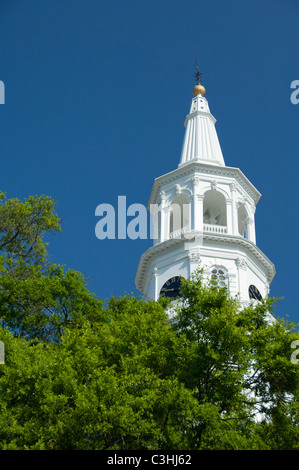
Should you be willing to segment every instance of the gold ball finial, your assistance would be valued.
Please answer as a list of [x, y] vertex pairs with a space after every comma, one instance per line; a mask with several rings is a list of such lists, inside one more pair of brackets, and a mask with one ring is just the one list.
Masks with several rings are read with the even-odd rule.
[[193, 95], [194, 97], [200, 94], [202, 96], [204, 96], [206, 91], [205, 88], [201, 85], [200, 84], [196, 85], [193, 89]]

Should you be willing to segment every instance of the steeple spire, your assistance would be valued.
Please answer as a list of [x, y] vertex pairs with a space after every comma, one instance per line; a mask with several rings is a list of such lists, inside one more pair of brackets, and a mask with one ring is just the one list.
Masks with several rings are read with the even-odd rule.
[[216, 120], [210, 112], [208, 102], [204, 96], [206, 91], [204, 86], [200, 84], [201, 76], [197, 64], [194, 76], [197, 84], [193, 89], [193, 97], [191, 104], [190, 112], [187, 116], [184, 124], [186, 128], [180, 162], [179, 166], [184, 165], [192, 161], [199, 161], [203, 163], [220, 166], [225, 166], [224, 160], [215, 127]]

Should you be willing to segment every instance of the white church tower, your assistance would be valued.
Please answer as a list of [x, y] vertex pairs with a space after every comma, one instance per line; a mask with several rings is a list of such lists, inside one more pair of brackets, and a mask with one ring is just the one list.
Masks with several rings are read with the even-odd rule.
[[190, 111], [185, 120], [185, 133], [179, 165], [176, 169], [155, 179], [147, 209], [158, 208], [154, 215], [157, 224], [154, 244], [141, 257], [135, 280], [136, 286], [145, 298], [157, 300], [160, 295], [176, 298], [179, 293], [180, 277], [188, 278], [199, 265], [204, 269], [204, 276], [215, 284], [229, 287], [231, 295], [240, 297], [241, 301], [248, 301], [253, 298], [259, 299], [268, 295], [270, 285], [275, 274], [275, 267], [256, 244], [255, 221], [255, 210], [261, 194], [245, 176], [240, 169], [226, 166], [215, 127], [216, 120], [211, 113], [205, 94], [205, 89], [199, 82], [200, 75], [197, 67], [197, 84], [194, 88]]

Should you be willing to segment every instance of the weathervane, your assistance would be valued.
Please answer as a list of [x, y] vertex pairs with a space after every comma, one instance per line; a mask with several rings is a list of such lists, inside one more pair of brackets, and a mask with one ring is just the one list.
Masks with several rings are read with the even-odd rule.
[[193, 96], [195, 97], [199, 95], [204, 96], [206, 91], [204, 87], [200, 84], [201, 76], [202, 75], [199, 71], [197, 59], [197, 57], [195, 61], [196, 65], [196, 72], [193, 74], [196, 82], [196, 86], [193, 89]]
[[199, 71], [197, 59], [195, 60], [196, 66], [196, 71], [193, 75], [198, 86], [200, 84], [201, 76], [202, 75]]

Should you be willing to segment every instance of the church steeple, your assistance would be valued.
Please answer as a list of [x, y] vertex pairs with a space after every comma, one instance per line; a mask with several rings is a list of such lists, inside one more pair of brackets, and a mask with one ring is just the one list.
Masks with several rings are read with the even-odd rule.
[[194, 161], [220, 166], [225, 166], [224, 160], [215, 127], [216, 120], [210, 111], [207, 99], [204, 97], [206, 89], [199, 83], [200, 75], [197, 68], [197, 84], [193, 89], [193, 97], [189, 113], [186, 117], [184, 125], [186, 129], [179, 166], [187, 164]]
[[244, 301], [267, 296], [271, 282], [275, 274], [275, 267], [256, 245], [255, 220], [255, 210], [261, 194], [245, 176], [239, 168], [230, 167], [225, 165], [215, 126], [216, 119], [211, 115], [205, 95], [205, 89], [198, 80], [193, 92], [190, 113], [186, 116], [185, 124], [186, 128], [180, 163], [176, 169], [155, 179], [150, 198], [148, 207], [153, 216], [156, 235], [152, 245], [141, 257], [135, 280], [137, 288], [148, 298], [157, 300], [160, 295], [168, 295], [174, 297], [179, 295], [179, 281], [181, 277], [188, 278], [200, 263], [205, 277], [220, 286], [228, 285], [231, 295], [237, 295]]

